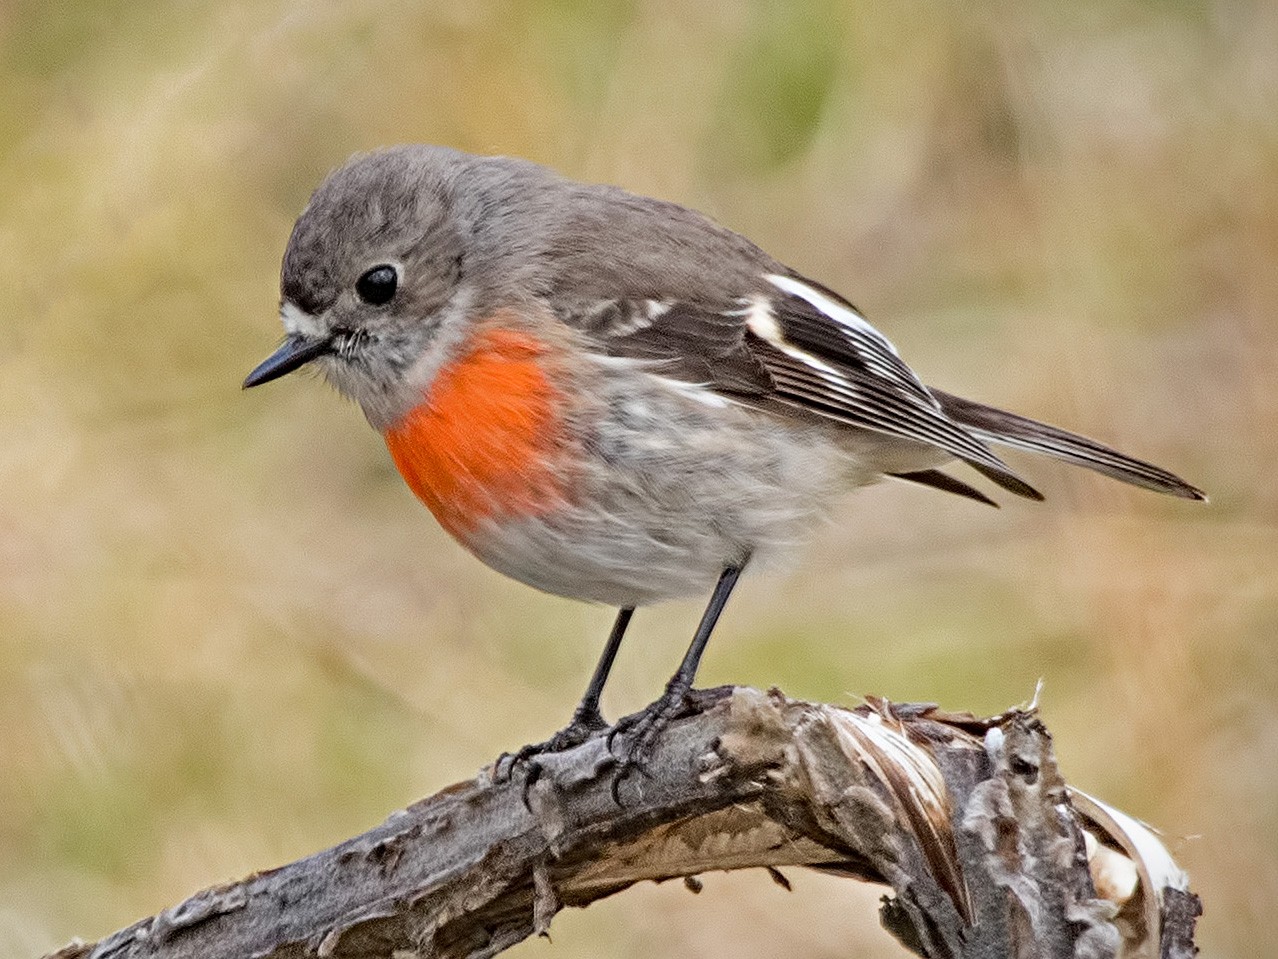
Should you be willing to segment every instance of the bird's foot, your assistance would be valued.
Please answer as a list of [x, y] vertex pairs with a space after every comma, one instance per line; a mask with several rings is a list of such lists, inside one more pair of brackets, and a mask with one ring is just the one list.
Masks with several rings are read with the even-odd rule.
[[608, 734], [607, 748], [618, 760], [611, 786], [613, 801], [621, 806], [620, 791], [625, 781], [635, 773], [647, 776], [646, 765], [652, 757], [661, 735], [673, 720], [683, 714], [691, 704], [691, 690], [682, 684], [671, 683], [660, 698], [638, 713], [620, 719]]
[[568, 725], [543, 742], [526, 745], [513, 753], [504, 753], [495, 761], [493, 769], [493, 781], [499, 783], [508, 782], [518, 768], [526, 768], [533, 779], [540, 769], [535, 762], [537, 757], [566, 751], [582, 744], [595, 734], [607, 728], [607, 724], [598, 710], [585, 710], [577, 709]]

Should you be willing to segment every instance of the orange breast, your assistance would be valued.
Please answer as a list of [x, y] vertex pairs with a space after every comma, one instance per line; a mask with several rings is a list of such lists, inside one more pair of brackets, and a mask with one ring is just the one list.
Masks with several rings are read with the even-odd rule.
[[528, 334], [506, 330], [489, 330], [476, 335], [465, 354], [440, 370], [420, 405], [383, 435], [394, 462], [410, 488], [451, 534], [462, 540], [486, 519], [544, 514], [563, 502], [562, 475], [557, 467], [564, 441], [559, 409], [563, 396], [547, 378], [544, 365], [548, 348]]

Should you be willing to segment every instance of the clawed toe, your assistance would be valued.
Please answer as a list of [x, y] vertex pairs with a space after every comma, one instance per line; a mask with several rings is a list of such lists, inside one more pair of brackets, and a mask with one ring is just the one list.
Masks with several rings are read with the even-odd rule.
[[[597, 713], [591, 714], [576, 714], [568, 725], [543, 742], [526, 745], [513, 753], [504, 753], [494, 762], [493, 781], [503, 784], [510, 781], [518, 768], [526, 768], [534, 780], [541, 770], [534, 762], [538, 757], [566, 751], [584, 743], [592, 736], [607, 727], [605, 720]], [[531, 784], [526, 782], [525, 790]]]
[[[672, 684], [660, 698], [641, 711], [621, 719], [607, 732], [606, 747], [615, 764], [610, 790], [614, 802], [622, 806], [620, 791], [624, 783], [635, 774], [648, 777], [646, 767], [654, 755], [660, 738], [670, 723], [688, 707], [690, 691], [681, 684]], [[521, 769], [524, 773], [522, 787], [524, 805], [529, 808], [531, 790], [544, 771], [541, 757], [567, 751], [584, 743], [608, 727], [599, 712], [583, 712], [579, 710], [568, 725], [544, 742], [527, 745], [515, 752], [501, 755], [493, 766], [493, 781], [504, 785]]]
[[688, 691], [680, 688], [670, 689], [659, 699], [642, 711], [619, 721], [608, 734], [607, 744], [609, 751], [618, 761], [610, 787], [612, 798], [617, 805], [622, 805], [620, 791], [624, 782], [636, 773], [648, 777], [646, 767], [653, 756], [659, 739], [672, 720], [680, 714], [688, 703]]

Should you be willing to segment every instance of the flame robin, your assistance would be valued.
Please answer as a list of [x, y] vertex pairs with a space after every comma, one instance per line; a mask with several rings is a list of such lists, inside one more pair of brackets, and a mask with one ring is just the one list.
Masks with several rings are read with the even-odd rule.
[[357, 156], [324, 180], [295, 225], [283, 259], [281, 315], [287, 338], [244, 382], [255, 387], [311, 363], [363, 409], [410, 488], [454, 538], [490, 567], [543, 591], [620, 608], [600, 662], [569, 725], [539, 749], [564, 749], [604, 727], [599, 698], [632, 613], [639, 605], [711, 591], [711, 599], [684, 659], [660, 698], [637, 719], [627, 761], [637, 762], [684, 703], [711, 632], [744, 566], [799, 542], [842, 492], [891, 476], [992, 504], [988, 496], [939, 468], [959, 460], [1013, 494], [1043, 498], [989, 448], [993, 443], [1046, 454], [1148, 489], [1196, 500], [1204, 495], [1171, 473], [1075, 434], [925, 386], [886, 339], [843, 297], [780, 263], [742, 236], [687, 208], [610, 187], [573, 182], [530, 162], [425, 146], [402, 146]]

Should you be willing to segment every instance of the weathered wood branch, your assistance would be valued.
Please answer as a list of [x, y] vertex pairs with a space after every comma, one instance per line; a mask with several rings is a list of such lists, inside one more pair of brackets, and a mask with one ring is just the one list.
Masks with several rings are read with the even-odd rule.
[[893, 706], [876, 701], [854, 710], [789, 700], [779, 693], [727, 688], [701, 693], [689, 714], [669, 727], [644, 775], [625, 778], [619, 806], [610, 793], [615, 763], [602, 736], [545, 760], [527, 795], [522, 774], [494, 783], [490, 769], [395, 814], [371, 831], [303, 860], [198, 894], [181, 904], [94, 943], [67, 946], [56, 959], [237, 959], [275, 957], [488, 957], [547, 927], [560, 907], [585, 905], [642, 881], [689, 877], [711, 870], [808, 866], [892, 887], [880, 919], [910, 950], [929, 957], [1190, 957], [1198, 900], [1152, 830], [1065, 786], [1054, 761], [1049, 735], [1031, 708], [981, 720], [924, 706]]

